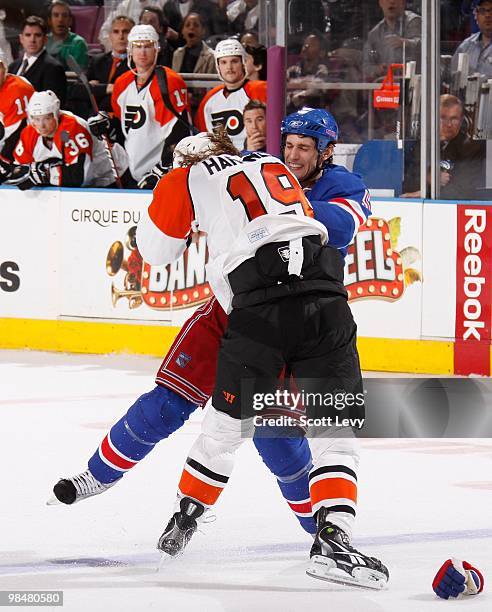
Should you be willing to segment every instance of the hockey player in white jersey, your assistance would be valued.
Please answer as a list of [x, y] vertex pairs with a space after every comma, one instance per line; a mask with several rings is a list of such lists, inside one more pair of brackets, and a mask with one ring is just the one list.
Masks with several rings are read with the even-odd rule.
[[[115, 115], [120, 121], [124, 139], [124, 145], [130, 160], [130, 173], [140, 188], [152, 188], [163, 173], [163, 167], [171, 166], [173, 146], [190, 133], [189, 124], [189, 108], [187, 88], [181, 76], [169, 68], [155, 65], [160, 47], [157, 33], [152, 25], [135, 25], [128, 35], [128, 62], [130, 70], [122, 75], [115, 81], [112, 96], [112, 107]], [[167, 94], [162, 91], [156, 71], [161, 71], [161, 76], [167, 83]]]
[[[7, 183], [17, 185], [22, 191], [33, 187], [54, 186], [72, 187], [89, 186], [107, 187], [115, 183], [115, 177], [102, 142], [92, 136], [85, 120], [67, 111], [60, 110], [60, 101], [51, 90], [41, 92], [36, 92], [31, 96], [27, 108], [29, 124], [21, 132], [20, 137], [14, 151], [15, 162]], [[115, 145], [113, 152], [120, 174], [124, 173], [128, 166], [127, 154], [120, 145]]]
[[217, 72], [224, 84], [211, 89], [202, 100], [198, 109], [195, 120], [196, 125], [200, 131], [212, 131], [220, 125], [224, 126], [235, 147], [239, 150], [243, 149], [246, 136], [243, 117], [243, 109], [249, 101], [254, 99], [266, 103], [266, 82], [258, 80], [248, 80], [246, 73], [246, 51], [239, 41], [232, 39], [227, 39], [218, 43], [214, 52]]
[[[326, 245], [328, 236], [325, 227], [313, 219], [313, 211], [295, 178], [283, 164], [269, 155], [256, 153], [243, 159], [224, 141], [211, 136], [208, 151], [202, 138], [201, 154], [184, 156], [181, 167], [162, 179], [155, 190], [152, 203], [138, 228], [137, 242], [145, 260], [160, 266], [182, 255], [192, 228], [207, 232], [211, 259], [209, 277], [216, 296], [230, 315], [228, 328], [222, 342], [212, 403], [203, 423], [202, 433], [189, 454], [188, 478], [200, 483], [203, 490], [181, 501], [181, 511], [173, 516], [158, 545], [165, 552], [174, 555], [193, 533], [182, 530], [186, 517], [201, 516], [204, 506], [193, 501], [223, 488], [231, 473], [234, 453], [244, 440], [241, 381], [246, 378], [277, 380], [283, 367], [287, 366], [296, 378], [317, 377], [324, 389], [329, 389], [332, 381], [343, 380], [354, 390], [360, 386], [360, 370], [355, 343], [356, 329], [347, 302], [347, 295], [343, 285], [343, 257], [338, 249]], [[388, 578], [388, 571], [381, 562], [354, 549], [349, 540], [353, 512], [350, 506], [341, 506], [337, 525], [330, 522], [333, 503], [330, 478], [346, 477], [341, 497], [350, 498], [355, 487], [352, 468], [334, 464], [334, 459], [353, 452], [350, 440], [321, 436], [312, 438], [313, 467], [310, 473], [311, 504], [317, 520], [318, 529], [311, 553], [310, 576], [375, 588], [383, 588]]]

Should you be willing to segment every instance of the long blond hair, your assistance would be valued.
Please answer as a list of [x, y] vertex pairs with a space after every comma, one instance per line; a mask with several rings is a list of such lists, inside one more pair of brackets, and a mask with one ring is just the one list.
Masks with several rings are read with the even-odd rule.
[[207, 134], [211, 144], [210, 148], [199, 153], [183, 154], [180, 166], [192, 166], [212, 156], [217, 155], [227, 154], [235, 156], [241, 156], [240, 151], [235, 147], [230, 138], [225, 127], [221, 124], [212, 132], [208, 132]]

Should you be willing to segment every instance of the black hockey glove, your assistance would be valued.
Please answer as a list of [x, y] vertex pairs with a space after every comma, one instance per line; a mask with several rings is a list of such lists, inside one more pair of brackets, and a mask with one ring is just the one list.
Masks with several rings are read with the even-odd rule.
[[11, 173], [14, 166], [11, 162], [4, 158], [0, 155], [0, 184], [4, 183], [9, 177]]
[[100, 140], [102, 140], [104, 136], [110, 137], [111, 129], [111, 121], [108, 113], [104, 111], [100, 111], [98, 114], [88, 118], [88, 124], [91, 134]]
[[138, 183], [138, 189], [154, 189], [161, 177], [170, 171], [173, 168], [170, 166], [165, 166], [161, 163], [157, 163], [151, 170], [151, 171], [144, 175]]
[[48, 162], [35, 162], [28, 164], [18, 165], [14, 166], [11, 174], [8, 180], [8, 184], [15, 185], [22, 190], [27, 190], [35, 187], [44, 186], [48, 186], [51, 184], [50, 179], [50, 172], [52, 168], [62, 165], [62, 162]]

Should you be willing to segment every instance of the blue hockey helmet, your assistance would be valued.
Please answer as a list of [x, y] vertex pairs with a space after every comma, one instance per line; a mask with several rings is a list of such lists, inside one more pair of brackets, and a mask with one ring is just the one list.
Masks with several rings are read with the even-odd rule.
[[289, 134], [295, 134], [307, 136], [314, 138], [317, 143], [317, 149], [319, 153], [323, 152], [331, 142], [337, 141], [338, 137], [338, 126], [332, 114], [325, 110], [321, 109], [314, 109], [306, 107], [298, 111], [289, 115], [282, 120], [281, 127], [281, 133], [283, 137]]

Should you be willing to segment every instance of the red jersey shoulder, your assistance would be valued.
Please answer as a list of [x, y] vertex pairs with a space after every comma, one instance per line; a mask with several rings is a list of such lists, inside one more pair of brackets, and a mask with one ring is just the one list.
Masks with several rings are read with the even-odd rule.
[[256, 99], [261, 101], [265, 103], [267, 102], [267, 82], [259, 80], [253, 80], [246, 83], [244, 87], [246, 93], [250, 99]]
[[[188, 94], [186, 85], [181, 76], [169, 68], [165, 67], [169, 99], [176, 112], [180, 114], [185, 110], [190, 111], [188, 99]], [[155, 118], [162, 126], [176, 117], [167, 107], [164, 103], [161, 90], [158, 79], [157, 74], [154, 74], [149, 89], [154, 103], [155, 113]], [[163, 67], [157, 67], [158, 70]]]
[[24, 77], [8, 74], [0, 91], [0, 111], [3, 115], [3, 122], [5, 126], [9, 126], [26, 117], [26, 112], [27, 102], [35, 91], [33, 87]]
[[16, 162], [20, 164], [26, 164], [34, 161], [33, 154], [39, 136], [35, 129], [28, 124], [21, 132], [19, 140], [14, 151], [14, 157]]

